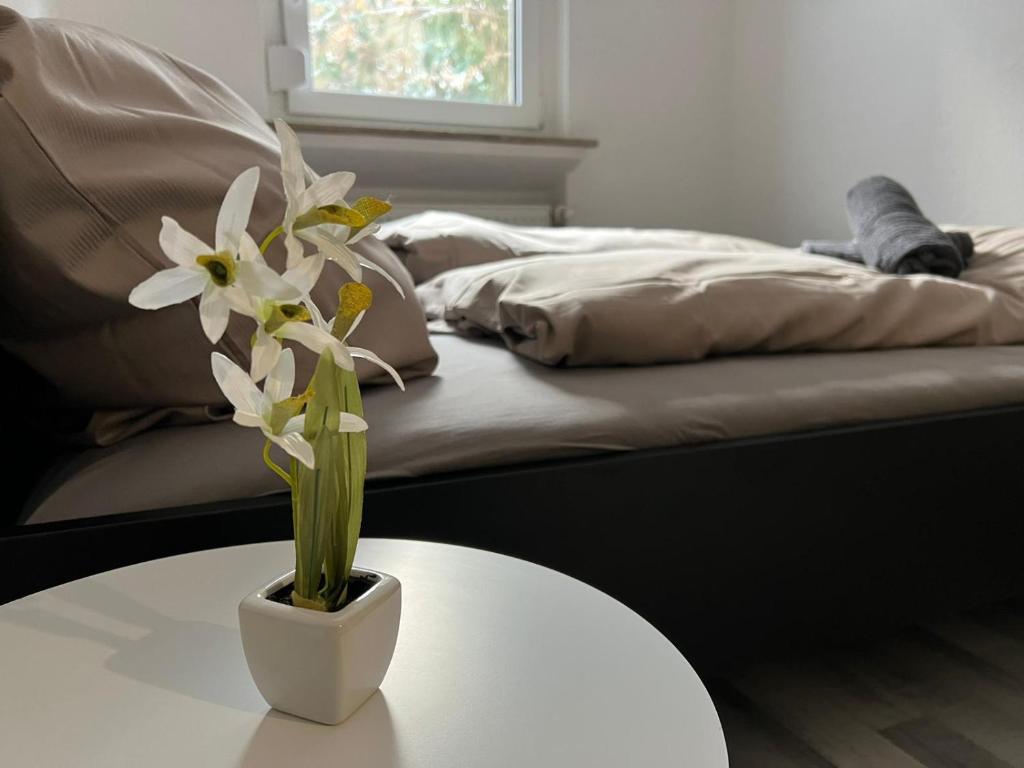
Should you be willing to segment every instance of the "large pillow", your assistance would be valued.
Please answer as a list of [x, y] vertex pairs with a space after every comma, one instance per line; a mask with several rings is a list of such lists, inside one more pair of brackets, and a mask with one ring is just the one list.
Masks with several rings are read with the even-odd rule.
[[[67, 401], [98, 412], [91, 429], [100, 442], [110, 442], [171, 411], [179, 418], [202, 418], [223, 400], [209, 369], [211, 347], [201, 330], [195, 305], [187, 304], [152, 312], [133, 309], [126, 300], [132, 287], [170, 263], [157, 245], [161, 214], [172, 216], [191, 232], [212, 234], [220, 201], [232, 180], [245, 168], [258, 165], [262, 174], [249, 231], [258, 239], [277, 225], [285, 205], [279, 171], [279, 146], [273, 133], [254, 110], [217, 79], [162, 52], [100, 29], [66, 21], [28, 19], [0, 6], [0, 273], [0, 343], [50, 381]], [[369, 240], [361, 254], [388, 270], [407, 290], [404, 302], [383, 279], [368, 271], [366, 279], [377, 301], [352, 341], [375, 351], [408, 378], [429, 374], [437, 363], [408, 273], [385, 245]], [[247, 366], [252, 322], [236, 315], [216, 349]], [[335, 311], [337, 287], [347, 278], [331, 263], [314, 296], [327, 313]], [[298, 348], [300, 376], [310, 371], [315, 361]], [[280, 268], [284, 250], [275, 243], [268, 260]], [[360, 369], [360, 378], [379, 375], [377, 368]]]
[[416, 283], [422, 283], [445, 271], [508, 259], [540, 255], [586, 253], [630, 249], [672, 248], [690, 251], [751, 252], [779, 249], [775, 245], [745, 238], [687, 230], [574, 227], [562, 228], [515, 226], [448, 211], [428, 211], [383, 224], [380, 237], [400, 254]]

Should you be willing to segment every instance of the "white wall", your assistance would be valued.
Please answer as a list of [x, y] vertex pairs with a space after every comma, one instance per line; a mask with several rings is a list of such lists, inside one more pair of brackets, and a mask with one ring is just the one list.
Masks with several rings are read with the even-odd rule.
[[719, 0], [569, 0], [568, 47], [568, 126], [570, 134], [596, 138], [601, 143], [570, 176], [567, 198], [575, 214], [573, 223], [592, 225], [665, 226], [719, 230], [728, 226], [730, 210], [727, 199], [732, 48], [732, 3]]
[[1024, 2], [1015, 0], [737, 0], [733, 102], [735, 153], [730, 197], [734, 208], [731, 230], [792, 245], [807, 237], [847, 236], [843, 195], [852, 182], [876, 172], [891, 175], [909, 187], [928, 216], [939, 221], [979, 223], [1024, 223]]

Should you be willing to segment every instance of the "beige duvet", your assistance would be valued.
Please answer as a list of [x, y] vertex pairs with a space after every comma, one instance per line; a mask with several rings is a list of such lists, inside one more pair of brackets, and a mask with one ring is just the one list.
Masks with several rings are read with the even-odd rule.
[[632, 249], [516, 258], [443, 272], [417, 289], [430, 319], [441, 319], [457, 332], [500, 336], [511, 350], [548, 365], [644, 364], [700, 360], [713, 355], [811, 350], [828, 351], [943, 345], [954, 346], [1024, 344], [1024, 229], [968, 228], [976, 240], [976, 255], [961, 280], [927, 276], [891, 276], [839, 260], [743, 241], [723, 236], [698, 251], [673, 248]]

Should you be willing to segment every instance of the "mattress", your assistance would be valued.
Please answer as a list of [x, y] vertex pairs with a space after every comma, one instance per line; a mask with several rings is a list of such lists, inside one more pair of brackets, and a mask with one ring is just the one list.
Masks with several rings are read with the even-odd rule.
[[[365, 390], [364, 403], [369, 423], [369, 479], [412, 478], [448, 472], [594, 454], [719, 441], [1024, 403], [1024, 345], [725, 357], [694, 363], [643, 367], [549, 368], [515, 355], [493, 342], [441, 334], [431, 337], [441, 360], [435, 376], [410, 382], [406, 393], [385, 386]], [[87, 450], [54, 470], [32, 497], [23, 517], [32, 524], [257, 496], [282, 491], [280, 480], [266, 469], [259, 456], [263, 437], [255, 430], [224, 423], [154, 430], [108, 448]]]

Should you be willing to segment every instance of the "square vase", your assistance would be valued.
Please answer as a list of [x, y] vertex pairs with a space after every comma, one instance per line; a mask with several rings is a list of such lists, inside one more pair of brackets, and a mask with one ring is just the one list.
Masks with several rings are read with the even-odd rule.
[[240, 632], [246, 660], [258, 690], [274, 709], [325, 724], [337, 724], [346, 719], [378, 689], [386, 674], [396, 645], [401, 613], [401, 588], [398, 580], [388, 574], [353, 568], [351, 576], [372, 582], [369, 588], [339, 611], [329, 613], [295, 607], [268, 598], [294, 582], [294, 572], [286, 574], [265, 587], [247, 596], [239, 605]]

